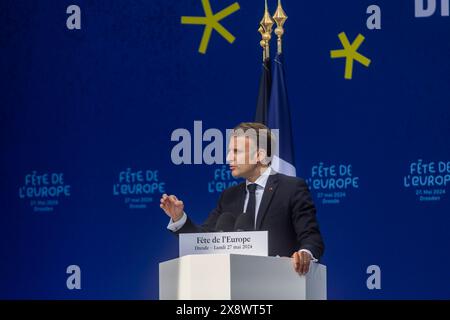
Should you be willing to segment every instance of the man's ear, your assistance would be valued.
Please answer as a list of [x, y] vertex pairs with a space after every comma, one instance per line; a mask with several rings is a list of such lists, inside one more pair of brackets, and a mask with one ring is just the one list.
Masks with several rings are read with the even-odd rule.
[[257, 161], [265, 165], [269, 162], [267, 158], [267, 151], [264, 149], [259, 148], [257, 152]]

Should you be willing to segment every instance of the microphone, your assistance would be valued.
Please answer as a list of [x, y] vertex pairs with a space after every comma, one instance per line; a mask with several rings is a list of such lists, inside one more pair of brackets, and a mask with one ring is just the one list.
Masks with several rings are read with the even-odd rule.
[[243, 213], [239, 215], [236, 221], [234, 228], [237, 231], [253, 231], [255, 230], [254, 226], [254, 222], [252, 218], [249, 214], [245, 213]]
[[236, 219], [233, 213], [227, 212], [223, 212], [220, 216], [217, 221], [216, 226], [216, 232], [229, 232], [234, 231], [234, 227]]

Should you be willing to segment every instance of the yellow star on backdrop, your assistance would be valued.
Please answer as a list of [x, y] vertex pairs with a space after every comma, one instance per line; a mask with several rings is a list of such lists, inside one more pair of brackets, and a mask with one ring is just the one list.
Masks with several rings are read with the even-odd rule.
[[212, 13], [211, 5], [209, 0], [202, 0], [203, 10], [204, 8], [205, 16], [203, 17], [199, 17], [181, 16], [181, 23], [184, 24], [205, 25], [204, 33], [203, 34], [199, 49], [199, 52], [203, 54], [206, 52], [209, 42], [213, 28], [215, 30], [230, 43], [234, 43], [235, 37], [222, 26], [219, 21], [230, 15], [240, 9], [240, 5], [236, 2], [226, 8], [215, 14]]
[[346, 57], [345, 74], [345, 79], [352, 79], [353, 68], [353, 64], [354, 60], [355, 60], [367, 67], [371, 64], [371, 60], [357, 52], [358, 49], [364, 40], [365, 39], [363, 35], [359, 34], [352, 44], [350, 44], [345, 32], [341, 32], [338, 36], [344, 48], [339, 50], [332, 50], [330, 53], [332, 58], [341, 58]]

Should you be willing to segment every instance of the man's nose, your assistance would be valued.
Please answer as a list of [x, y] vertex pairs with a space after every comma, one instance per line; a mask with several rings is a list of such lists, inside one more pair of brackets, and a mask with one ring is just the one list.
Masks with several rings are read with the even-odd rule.
[[234, 157], [232, 152], [228, 152], [226, 158], [226, 162], [229, 163], [233, 160]]

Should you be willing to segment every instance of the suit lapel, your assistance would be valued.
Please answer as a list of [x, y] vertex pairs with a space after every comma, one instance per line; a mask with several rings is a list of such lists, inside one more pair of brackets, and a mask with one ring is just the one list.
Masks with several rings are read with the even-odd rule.
[[245, 181], [238, 186], [240, 187], [238, 193], [236, 204], [236, 211], [238, 214], [239, 215], [243, 213], [244, 212], [244, 208], [246, 192], [246, 186]]
[[271, 201], [278, 185], [278, 174], [273, 174], [275, 175], [270, 175], [266, 184], [261, 202], [259, 208], [257, 218], [256, 226], [255, 230], [259, 230], [261, 227], [263, 219], [266, 214], [269, 207]]

